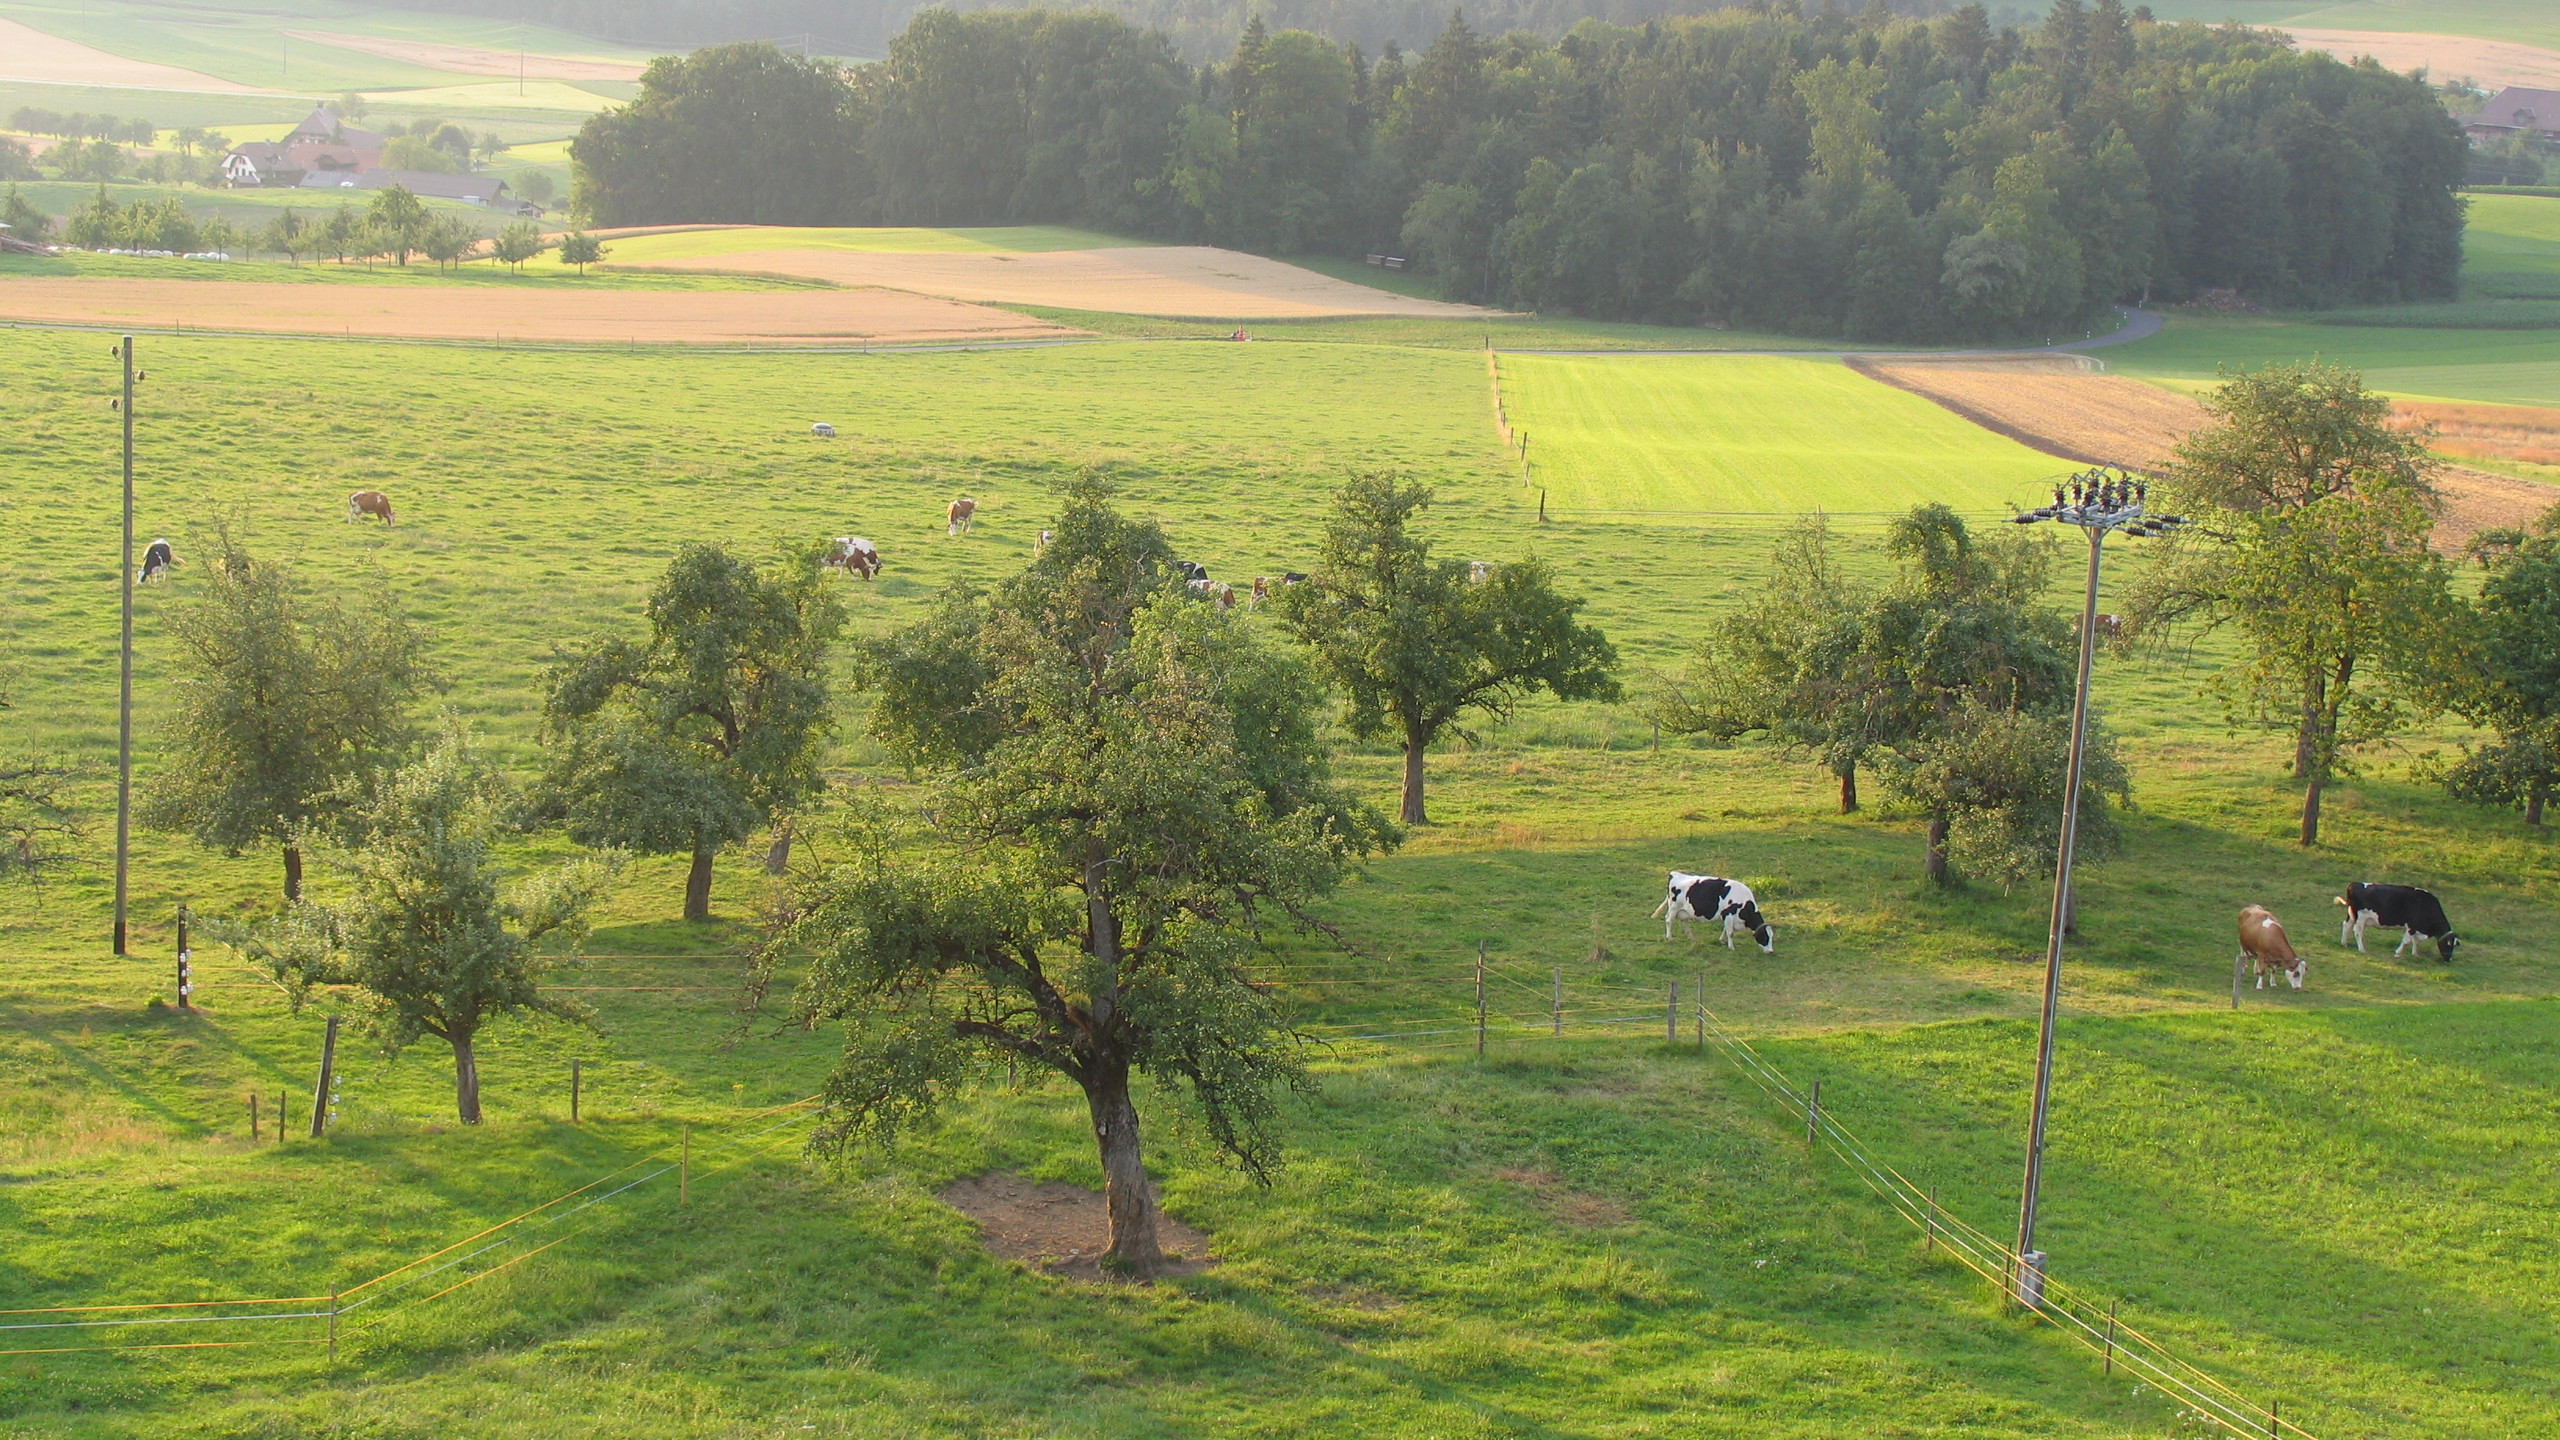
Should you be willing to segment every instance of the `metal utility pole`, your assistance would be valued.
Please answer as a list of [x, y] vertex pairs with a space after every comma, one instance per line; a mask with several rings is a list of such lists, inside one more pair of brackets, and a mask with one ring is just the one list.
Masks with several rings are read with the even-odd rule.
[[122, 393], [116, 405], [122, 415], [122, 514], [120, 675], [117, 811], [113, 919], [113, 953], [120, 958], [127, 954], [128, 883], [130, 827], [134, 596], [134, 402], [136, 373], [133, 336], [127, 334], [114, 352], [122, 361]]
[[2100, 468], [2074, 475], [2066, 488], [2056, 487], [2052, 504], [2015, 517], [2015, 523], [2029, 524], [2047, 520], [2078, 526], [2088, 534], [2089, 554], [2072, 724], [2049, 933], [2029, 1137], [2026, 1152], [2012, 1294], [2019, 1304], [2035, 1309], [2043, 1294], [2043, 1255], [2034, 1248], [2047, 1124], [2065, 933], [2071, 919], [2071, 886], [2078, 805], [2082, 786], [2103, 542], [2109, 533], [2158, 537], [2186, 523], [2181, 517], [2150, 515], [2146, 510], [2147, 485], [2121, 472]]

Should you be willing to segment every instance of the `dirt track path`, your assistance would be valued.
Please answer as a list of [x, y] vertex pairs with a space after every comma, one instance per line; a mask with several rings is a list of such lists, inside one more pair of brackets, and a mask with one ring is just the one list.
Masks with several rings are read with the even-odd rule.
[[0, 285], [0, 321], [415, 339], [722, 345], [904, 344], [1065, 338], [1078, 332], [1012, 312], [889, 290], [689, 291], [481, 287], [25, 277]]

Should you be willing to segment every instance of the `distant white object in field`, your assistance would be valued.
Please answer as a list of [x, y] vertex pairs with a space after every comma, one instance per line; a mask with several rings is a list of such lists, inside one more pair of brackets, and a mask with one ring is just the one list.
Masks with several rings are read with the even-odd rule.
[[834, 438], [836, 434], [836, 428], [829, 422], [816, 422], [811, 425], [811, 433], [815, 436], [822, 438]]

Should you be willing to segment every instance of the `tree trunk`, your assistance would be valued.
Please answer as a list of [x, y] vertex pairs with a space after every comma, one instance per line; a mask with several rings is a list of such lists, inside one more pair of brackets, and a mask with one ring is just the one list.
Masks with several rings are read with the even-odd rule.
[[2543, 787], [2536, 785], [2528, 790], [2525, 809], [2525, 822], [2532, 826], [2542, 826], [2545, 795]]
[[1839, 811], [1843, 814], [1856, 813], [1859, 809], [1859, 797], [1855, 764], [1853, 763], [1836, 771], [1839, 782]]
[[1427, 824], [1424, 799], [1424, 759], [1428, 740], [1409, 737], [1405, 747], [1405, 768], [1400, 819], [1404, 824], [1418, 826]]
[[2304, 847], [2311, 847], [2317, 844], [2323, 790], [2325, 786], [2325, 777], [2314, 776], [2306, 788], [2302, 811], [2299, 844]]
[[1927, 823], [1924, 873], [1929, 882], [1941, 888], [1951, 884], [1947, 847], [1949, 822], [1944, 816], [1931, 816]]
[[1092, 1064], [1085, 1086], [1091, 1118], [1105, 1174], [1110, 1241], [1103, 1261], [1141, 1279], [1154, 1276], [1165, 1266], [1156, 1224], [1157, 1207], [1142, 1163], [1138, 1116], [1129, 1093], [1129, 1070], [1125, 1061], [1096, 1059]]
[[765, 867], [769, 875], [779, 876], [786, 873], [795, 832], [795, 822], [789, 817], [785, 817], [778, 827], [765, 859]]
[[710, 897], [714, 851], [708, 848], [694, 851], [685, 891], [683, 918], [689, 922], [710, 920]]
[[2319, 742], [2326, 697], [2326, 676], [2314, 675], [2307, 683], [2304, 694], [2293, 765], [2295, 778], [2308, 779], [2313, 773], [2317, 763]]
[[475, 1125], [481, 1123], [480, 1089], [472, 1040], [466, 1036], [453, 1039], [457, 1116], [461, 1123]]
[[297, 902], [301, 899], [302, 887], [303, 857], [298, 846], [287, 844], [283, 849], [284, 882], [284, 895], [288, 902]]

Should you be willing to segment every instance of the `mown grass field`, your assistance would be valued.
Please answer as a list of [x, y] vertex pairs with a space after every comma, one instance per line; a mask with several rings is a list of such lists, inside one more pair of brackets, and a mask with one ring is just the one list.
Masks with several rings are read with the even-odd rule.
[[[488, 1126], [451, 1126], [449, 1064], [430, 1045], [388, 1061], [351, 1038], [336, 1139], [251, 1148], [244, 1093], [307, 1092], [319, 1025], [206, 946], [200, 1016], [164, 1007], [171, 915], [271, 906], [276, 862], [138, 837], [135, 960], [106, 958], [103, 867], [0, 897], [0, 1306], [325, 1294], [697, 1134], [695, 1207], [680, 1215], [664, 1176], [565, 1226], [567, 1242], [459, 1293], [395, 1313], [468, 1269], [373, 1307], [332, 1368], [314, 1346], [0, 1360], [0, 1435], [1064, 1435], [2193, 1435], [2170, 1406], [2010, 1321], [1714, 1056], [1659, 1040], [1666, 986], [1700, 993], [1892, 1161], [1995, 1233], [2013, 1200], [2044, 911], [2040, 893], [1926, 893], [1908, 817], [1831, 815], [1826, 776], [1757, 748], [1653, 740], [1636, 704], [1532, 709], [1432, 757], [1435, 819], [1327, 907], [1367, 958], [1289, 938], [1271, 971], [1323, 1049], [1318, 1093], [1288, 1111], [1297, 1163], [1266, 1193], [1222, 1170], [1162, 1096], [1149, 1103], [1151, 1157], [1173, 1210], [1217, 1235], [1223, 1265], [1146, 1291], [1078, 1286], [991, 1261], [932, 1190], [994, 1166], [1094, 1184], [1090, 1140], [1063, 1090], [990, 1091], [936, 1138], [845, 1172], [811, 1172], [745, 1114], [809, 1093], [833, 1041], [738, 1017], [728, 945], [765, 893], [744, 851], [723, 861], [713, 929], [675, 925], [677, 870], [643, 862], [611, 900], [576, 985], [602, 1029], [502, 1024], [483, 1048]], [[912, 619], [941, 587], [1021, 565], [1059, 477], [1098, 467], [1222, 579], [1306, 567], [1330, 485], [1354, 469], [1396, 467], [1443, 487], [1429, 525], [1452, 555], [1546, 555], [1623, 649], [1636, 697], [1761, 576], [1773, 517], [1535, 518], [1494, 436], [1481, 352], [1353, 343], [1102, 344], [974, 355], [718, 356], [178, 337], [145, 340], [139, 526], [200, 557], [202, 527], [226, 511], [316, 586], [383, 584], [434, 632], [446, 700], [519, 775], [531, 765], [539, 667], [557, 639], [619, 626], [685, 540], [870, 535], [889, 570], [848, 593], [858, 631]], [[2274, 738], [2227, 733], [2196, 690], [2211, 647], [2103, 664], [2100, 696], [2136, 767], [2126, 855], [2089, 875], [2070, 980], [2043, 1238], [2063, 1279], [2126, 1299], [2127, 1315], [2322, 1437], [2529, 1435], [2560, 1414], [2550, 1262], [2559, 863], [2551, 836], [2449, 803], [2405, 774], [2429, 731], [2332, 796], [2325, 849], [2299, 853]], [[0, 447], [0, 651], [22, 671], [0, 744], [74, 756], [104, 804], [114, 699], [114, 363], [93, 335], [0, 331], [13, 415]], [[2471, 942], [2450, 968], [2337, 950], [2324, 932], [2337, 884], [2362, 875], [2438, 888]], [[1601, 361], [1506, 357], [1505, 372], [1795, 375], [1746, 398], [1828, 432], [1872, 412], [1839, 367], [1763, 359]], [[1742, 875], [1768, 898], [1780, 953], [1670, 945], [1646, 917], [1671, 866]], [[2231, 911], [2252, 899], [2274, 906], [2312, 957], [2311, 989], [2228, 1001]], [[164, 624], [194, 569], [139, 605], [139, 783], [151, 785], [174, 680]], [[1610, 463], [1668, 477], [1715, 458], [1641, 462], [1735, 411], [1688, 385]], [[1910, 421], [1861, 440], [1915, 465], [1951, 445], [1950, 486], [2003, 462], [2001, 445]], [[836, 773], [849, 805], [906, 804], [851, 695]], [[1494, 962], [1495, 1055], [1470, 1058], [1475, 942]], [[397, 531], [344, 524], [342, 495], [368, 485], [395, 495]], [[1383, 803], [1395, 757], [1351, 744], [1345, 772]], [[1857, 574], [1881, 574], [1876, 516], [1842, 516]], [[959, 492], [982, 502], [974, 536], [945, 540], [940, 507]], [[587, 1125], [565, 1125], [569, 1058], [587, 1060]], [[1822, 484], [1838, 451], [1788, 460], [1789, 486]], [[1544, 1035], [1557, 970], [1572, 1022], [1562, 1043]], [[524, 865], [563, 853], [540, 837], [510, 851]]]
[[1550, 511], [1650, 523], [1725, 515], [1795, 513], [1817, 509], [1872, 517], [1935, 501], [1977, 514], [2007, 514], [2038, 495], [2037, 483], [2070, 467], [1956, 417], [1929, 401], [1858, 375], [1835, 362], [1747, 356], [1573, 358], [1503, 356], [1503, 391], [1513, 427], [1527, 432], [1531, 478], [1546, 489]]
[[2372, 388], [2414, 399], [2462, 400], [2513, 405], [2560, 405], [2560, 330], [2440, 329], [2315, 324], [2295, 320], [2196, 315], [2174, 313], [2161, 335], [2100, 352], [2111, 372], [2191, 390], [2214, 384], [2219, 374], [2297, 358], [2319, 358], [2361, 370]]

